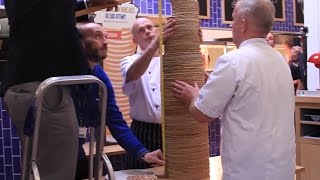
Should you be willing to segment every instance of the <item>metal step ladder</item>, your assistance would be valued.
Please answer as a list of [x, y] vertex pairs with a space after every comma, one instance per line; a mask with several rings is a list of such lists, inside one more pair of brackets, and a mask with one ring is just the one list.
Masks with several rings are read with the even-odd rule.
[[[46, 92], [49, 88], [53, 86], [57, 86], [85, 84], [97, 83], [99, 86], [99, 106], [101, 114], [100, 125], [96, 128], [90, 127], [90, 138], [89, 161], [89, 180], [93, 179], [97, 180], [102, 176], [102, 172], [103, 162], [106, 164], [108, 172], [108, 180], [115, 180], [115, 177], [112, 165], [107, 155], [103, 153], [103, 149], [105, 138], [105, 129], [107, 98], [107, 90], [104, 83], [100, 80], [94, 76], [90, 75], [82, 75], [80, 76], [65, 76], [48, 78], [39, 85], [36, 91], [35, 98], [35, 122], [34, 129], [32, 137], [26, 136], [25, 141], [23, 152], [24, 153], [31, 151], [31, 157], [24, 154], [23, 156], [22, 174], [21, 177], [22, 180], [40, 180], [40, 176], [41, 172], [39, 172], [36, 162], [36, 160], [38, 145], [39, 128], [41, 116], [41, 112], [43, 101], [43, 97]], [[93, 162], [94, 136], [96, 129], [97, 131], [96, 149], [95, 158], [95, 162]], [[31, 140], [32, 142], [32, 146], [30, 150]], [[30, 157], [29, 159], [26, 157]]]

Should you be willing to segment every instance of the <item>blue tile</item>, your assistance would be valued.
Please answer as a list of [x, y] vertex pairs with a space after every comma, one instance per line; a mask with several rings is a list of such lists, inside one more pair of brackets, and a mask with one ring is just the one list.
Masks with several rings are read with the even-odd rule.
[[139, 8], [139, 2], [141, 1], [137, 0], [133, 0], [133, 4], [136, 4]]
[[5, 165], [12, 165], [12, 154], [11, 150], [13, 149], [10, 148], [4, 148], [5, 155], [4, 153], [5, 157]]
[[21, 161], [20, 157], [13, 157], [13, 164], [14, 174], [18, 174], [21, 173], [21, 166], [20, 161]]
[[157, 14], [158, 14], [158, 2], [154, 2], [153, 6], [154, 8], [154, 12], [152, 13]]
[[[3, 140], [4, 139], [0, 138], [0, 156], [3, 156], [4, 154], [3, 147], [4, 149], [3, 144]], [[0, 162], [1, 164], [1, 160]]]
[[14, 180], [20, 180], [21, 179], [21, 175], [14, 175]]
[[12, 166], [5, 166], [6, 174], [6, 180], [14, 180], [13, 177], [13, 173]]
[[4, 146], [6, 147], [11, 146], [11, 130], [9, 129], [4, 129], [3, 132]]
[[146, 2], [141, 2], [141, 4], [140, 9], [142, 13], [147, 13], [147, 9]]
[[[2, 125], [2, 121], [0, 119], [0, 137], [3, 137], [3, 134], [2, 129], [3, 131]], [[1, 113], [0, 112], [0, 114], [1, 114]]]
[[171, 15], [171, 8], [170, 4], [166, 4], [166, 15]]
[[7, 112], [2, 111], [3, 113], [3, 128], [10, 128], [10, 122], [9, 117]]
[[13, 139], [14, 137], [18, 138], [17, 130], [16, 129], [15, 125], [11, 123], [11, 135]]
[[147, 7], [148, 9], [152, 9], [153, 7], [153, 2], [149, 0], [148, 2], [147, 0]]
[[218, 134], [218, 137], [217, 135], [215, 139], [215, 143], [219, 148], [220, 146], [220, 144], [221, 138]]
[[5, 175], [4, 174], [0, 174], [0, 180], [4, 180], [5, 179]]
[[16, 138], [14, 139], [12, 139], [12, 154], [15, 156], [19, 156], [21, 151], [20, 150], [20, 140]]
[[[221, 20], [222, 15], [221, 10], [221, 0], [211, 0], [210, 5], [211, 12], [212, 18], [210, 21], [204, 20], [203, 21], [206, 21], [200, 25], [203, 27], [226, 28], [230, 28], [231, 27], [227, 24], [223, 24]], [[286, 22], [282, 23], [272, 29], [276, 30], [283, 30], [296, 32], [299, 31], [299, 26], [294, 26], [293, 25], [293, 11], [292, 0], [288, 0], [290, 1], [285, 1], [285, 6], [286, 6], [285, 10], [286, 16]], [[139, 7], [140, 7], [142, 13], [154, 14], [158, 14], [158, 1], [156, 0], [134, 0], [134, 3]], [[170, 15], [172, 14], [171, 5], [170, 0], [164, 0], [162, 4], [163, 4], [163, 8], [162, 9], [164, 14], [166, 15]], [[151, 8], [152, 10], [149, 9]], [[293, 29], [292, 26], [294, 27]]]
[[5, 172], [4, 169], [4, 161], [3, 157], [0, 157], [0, 174], [3, 174]]

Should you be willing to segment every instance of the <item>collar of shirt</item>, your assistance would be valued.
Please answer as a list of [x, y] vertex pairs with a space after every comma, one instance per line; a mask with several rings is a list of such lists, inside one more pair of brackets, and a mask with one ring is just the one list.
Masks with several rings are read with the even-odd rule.
[[263, 43], [267, 45], [267, 43], [265, 39], [263, 38], [250, 38], [252, 39], [248, 39], [244, 41], [240, 44], [239, 48], [241, 48], [250, 44], [258, 42], [259, 43]]

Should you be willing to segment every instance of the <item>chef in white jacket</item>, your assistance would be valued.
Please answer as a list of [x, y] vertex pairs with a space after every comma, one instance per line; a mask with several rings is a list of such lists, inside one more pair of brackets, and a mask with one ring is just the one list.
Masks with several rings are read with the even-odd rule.
[[273, 3], [269, 0], [238, 0], [233, 13], [233, 40], [238, 49], [230, 52], [218, 58], [217, 63], [206, 84], [199, 90], [196, 84], [192, 86], [182, 81], [176, 80], [172, 85], [173, 92], [177, 98], [182, 100], [189, 108], [192, 115], [197, 121], [207, 123], [221, 117], [222, 132], [221, 137], [222, 148], [221, 153], [224, 180], [294, 180], [295, 165], [294, 107], [294, 92], [290, 70], [282, 55], [267, 44], [265, 37], [273, 27], [275, 11]]

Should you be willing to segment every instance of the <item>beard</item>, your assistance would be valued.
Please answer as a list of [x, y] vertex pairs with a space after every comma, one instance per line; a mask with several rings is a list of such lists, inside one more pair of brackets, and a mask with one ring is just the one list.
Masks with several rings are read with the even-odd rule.
[[89, 59], [91, 61], [98, 63], [104, 59], [105, 59], [107, 55], [105, 54], [107, 53], [101, 53], [100, 51], [106, 52], [101, 49], [107, 49], [107, 47], [103, 47], [99, 46], [99, 44], [95, 42], [90, 41], [92, 42], [90, 42], [86, 42], [85, 45], [85, 51], [87, 59]]
[[104, 56], [103, 56], [99, 54], [99, 50], [95, 49], [94, 50], [90, 50], [92, 51], [88, 53], [88, 50], [86, 55], [89, 60], [94, 62], [98, 63], [104, 59], [105, 57], [106, 59], [106, 55]]

